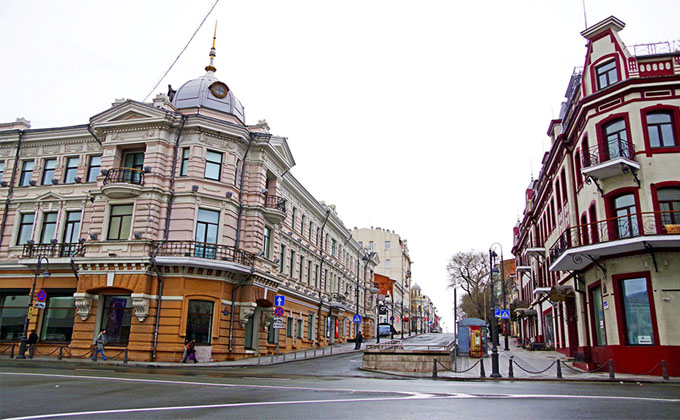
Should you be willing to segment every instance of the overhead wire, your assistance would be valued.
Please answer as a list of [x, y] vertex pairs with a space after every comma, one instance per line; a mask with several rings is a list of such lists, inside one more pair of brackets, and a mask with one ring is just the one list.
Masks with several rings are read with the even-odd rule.
[[151, 95], [160, 84], [170, 71], [177, 62], [181, 56], [188, 47], [204, 23], [217, 5], [220, 0], [215, 0], [207, 13], [199, 25], [186, 44], [172, 63], [159, 80], [144, 98], [142, 101], [143, 102]]

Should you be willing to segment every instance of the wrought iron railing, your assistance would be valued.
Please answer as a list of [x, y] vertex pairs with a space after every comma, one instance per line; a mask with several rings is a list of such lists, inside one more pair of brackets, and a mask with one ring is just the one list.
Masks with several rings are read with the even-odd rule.
[[82, 256], [84, 253], [84, 248], [81, 243], [52, 243], [48, 244], [24, 244], [22, 255], [22, 258], [36, 258], [40, 256], [55, 257], [59, 257]]
[[265, 208], [269, 208], [273, 209], [278, 210], [285, 213], [286, 211], [286, 200], [282, 197], [271, 195], [265, 195]]
[[642, 212], [603, 220], [568, 228], [562, 234], [550, 249], [551, 262], [560, 257], [566, 250], [577, 247], [641, 236], [676, 234], [680, 234], [680, 211], [659, 211], [657, 212]]
[[144, 171], [138, 169], [132, 168], [114, 168], [108, 170], [103, 181], [104, 185], [115, 183], [123, 183], [144, 186]]
[[589, 148], [587, 152], [582, 155], [582, 167], [585, 168], [592, 166], [617, 158], [624, 158], [636, 162], [634, 146], [626, 140], [620, 139], [609, 141], [606, 145], [606, 150], [600, 148], [600, 144]]
[[[155, 256], [173, 256], [192, 257], [233, 262], [244, 265], [252, 266], [255, 255], [243, 250], [230, 246], [210, 243], [191, 241], [172, 240], [163, 242], [154, 242], [152, 248], [152, 252], [156, 252]], [[161, 245], [159, 249], [157, 245]]]

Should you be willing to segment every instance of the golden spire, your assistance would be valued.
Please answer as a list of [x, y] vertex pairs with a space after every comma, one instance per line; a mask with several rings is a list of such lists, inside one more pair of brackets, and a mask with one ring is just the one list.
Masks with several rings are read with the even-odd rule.
[[217, 70], [216, 69], [213, 64], [214, 59], [216, 55], [215, 44], [216, 40], [217, 20], [215, 24], [215, 26], [212, 47], [210, 51], [210, 64], [204, 68], [206, 69], [205, 70], [210, 72], [214, 72]]

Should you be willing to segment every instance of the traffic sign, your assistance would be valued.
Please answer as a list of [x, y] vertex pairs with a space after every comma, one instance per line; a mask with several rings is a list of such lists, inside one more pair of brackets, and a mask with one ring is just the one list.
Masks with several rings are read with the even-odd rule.
[[272, 325], [274, 329], [283, 329], [284, 327], [284, 321], [282, 317], [275, 317], [273, 320], [273, 325]]
[[394, 321], [395, 317], [394, 316], [390, 316], [390, 321]]
[[283, 317], [284, 315], [284, 309], [281, 307], [276, 307], [274, 311], [275, 316], [278, 317]]
[[35, 308], [38, 309], [45, 309], [46, 305], [45, 302], [35, 302], [34, 305]]
[[509, 310], [503, 310], [502, 309], [500, 318], [503, 319], [510, 319], [510, 315]]
[[495, 308], [495, 317], [499, 318], [501, 315], [501, 309], [499, 308]]
[[354, 315], [353, 318], [353, 323], [361, 323], [361, 316], [359, 315]]
[[37, 300], [40, 302], [44, 302], [46, 299], [46, 293], [44, 290], [40, 290], [37, 294]]
[[276, 295], [274, 300], [275, 302], [275, 306], [279, 306], [281, 307], [285, 306], [285, 296], [281, 295]]

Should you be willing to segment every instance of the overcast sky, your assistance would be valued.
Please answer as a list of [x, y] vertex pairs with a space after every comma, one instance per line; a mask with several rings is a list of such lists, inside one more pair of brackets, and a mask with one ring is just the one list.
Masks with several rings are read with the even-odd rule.
[[[218, 21], [216, 73], [244, 104], [249, 125], [266, 118], [274, 134], [287, 137], [297, 164], [292, 172], [316, 198], [335, 205], [347, 227], [381, 227], [396, 231], [409, 242], [414, 279], [434, 301], [449, 328], [452, 323], [452, 292], [446, 290], [446, 262], [455, 252], [468, 249], [487, 250], [494, 241], [502, 244], [506, 259], [511, 256], [512, 228], [522, 210], [525, 189], [549, 145], [546, 133], [550, 119], [557, 116], [573, 67], [584, 65], [586, 40], [578, 34], [585, 28], [582, 0], [500, 1], [365, 1], [322, 2], [221, 0], [183, 56], [151, 96], [204, 74], [214, 25]], [[108, 108], [115, 98], [143, 99], [173, 61], [210, 8], [214, 0], [172, 1], [2, 1], [0, 7], [0, 123], [24, 116], [36, 128], [88, 123], [90, 117]], [[627, 45], [679, 39], [680, 1], [587, 0], [586, 13], [589, 26], [613, 14], [628, 25], [620, 34]]]

